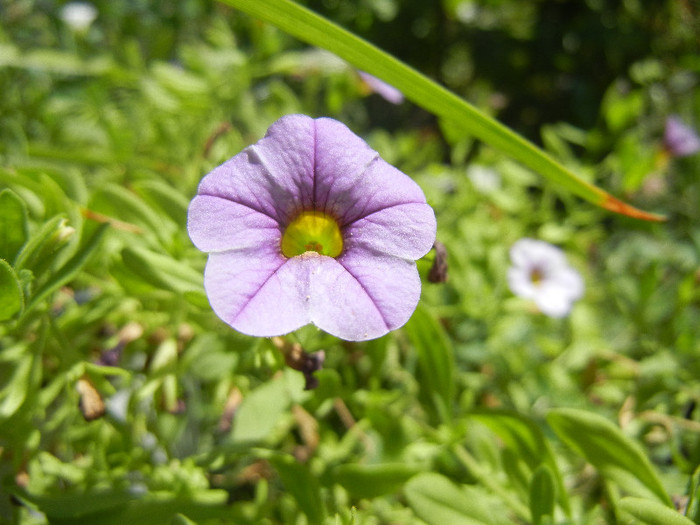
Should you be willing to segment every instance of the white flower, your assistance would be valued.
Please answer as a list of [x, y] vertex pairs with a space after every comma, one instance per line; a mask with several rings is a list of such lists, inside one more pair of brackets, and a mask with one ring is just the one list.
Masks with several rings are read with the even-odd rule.
[[373, 92], [379, 95], [389, 102], [396, 105], [401, 104], [404, 100], [404, 96], [401, 91], [387, 83], [363, 71], [358, 71], [359, 76], [368, 88]]
[[467, 175], [476, 190], [483, 194], [487, 194], [495, 191], [499, 189], [501, 185], [501, 179], [499, 173], [490, 167], [476, 164], [468, 166]]
[[60, 13], [60, 18], [73, 30], [77, 32], [86, 31], [98, 15], [97, 10], [92, 4], [84, 2], [71, 2], [63, 6]]
[[510, 288], [514, 294], [535, 302], [541, 312], [551, 317], [560, 318], [568, 314], [574, 302], [582, 297], [584, 290], [583, 280], [579, 273], [568, 264], [564, 254], [560, 249], [545, 242], [526, 238], [518, 240], [511, 248], [510, 253], [512, 265], [508, 270], [507, 277]]

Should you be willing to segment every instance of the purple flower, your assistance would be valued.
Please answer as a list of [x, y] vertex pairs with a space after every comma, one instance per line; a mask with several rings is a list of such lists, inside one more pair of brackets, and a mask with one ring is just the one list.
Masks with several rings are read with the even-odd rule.
[[700, 151], [700, 139], [694, 129], [685, 125], [677, 116], [669, 116], [666, 122], [664, 137], [664, 144], [667, 151], [675, 157], [679, 157], [692, 155]]
[[510, 253], [512, 265], [508, 270], [507, 277], [509, 285], [515, 295], [534, 301], [542, 313], [551, 317], [559, 318], [568, 315], [574, 302], [583, 296], [584, 288], [583, 280], [578, 272], [568, 265], [564, 254], [560, 249], [545, 242], [526, 238], [518, 240], [511, 248]]
[[432, 248], [436, 232], [435, 216], [420, 187], [407, 176], [381, 159], [378, 154], [343, 124], [328, 118], [313, 119], [302, 115], [289, 115], [272, 124], [264, 138], [205, 175], [188, 210], [188, 232], [195, 246], [209, 254], [203, 282], [214, 313], [238, 331], [255, 336], [283, 335], [309, 323], [347, 341], [373, 339], [405, 324], [419, 301], [421, 285], [415, 262]]
[[358, 71], [359, 76], [365, 84], [372, 92], [376, 93], [389, 102], [396, 105], [401, 104], [404, 100], [404, 94], [396, 88], [385, 82], [363, 71]]

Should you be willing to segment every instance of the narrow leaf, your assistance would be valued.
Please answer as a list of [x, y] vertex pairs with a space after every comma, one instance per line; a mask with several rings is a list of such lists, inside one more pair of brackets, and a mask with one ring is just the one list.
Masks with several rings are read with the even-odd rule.
[[531, 469], [535, 470], [541, 465], [546, 465], [554, 477], [560, 504], [566, 513], [570, 514], [570, 505], [563, 479], [550, 446], [544, 435], [535, 422], [515, 412], [503, 411], [477, 411], [467, 414], [469, 418], [475, 419], [485, 425], [501, 439], [507, 447], [511, 448], [517, 456], [523, 459]]
[[540, 525], [546, 516], [553, 517], [556, 492], [555, 480], [551, 470], [544, 464], [537, 468], [533, 474], [530, 486], [530, 508], [532, 516], [532, 521], [534, 525]]
[[4, 189], [0, 194], [0, 259], [4, 259], [10, 263], [14, 261], [17, 254], [26, 241], [28, 236], [28, 229], [27, 210], [24, 201], [15, 193], [8, 189]]
[[89, 239], [81, 246], [73, 257], [69, 260], [39, 289], [35, 293], [25, 311], [25, 314], [32, 309], [52, 293], [72, 280], [80, 271], [87, 262], [89, 258], [97, 248], [108, 226], [107, 224], [101, 224], [95, 231]]
[[20, 312], [23, 307], [23, 295], [21, 285], [13, 269], [4, 259], [0, 259], [0, 321], [8, 320]]
[[421, 386], [429, 399], [433, 400], [442, 419], [447, 420], [450, 415], [450, 407], [453, 401], [454, 389], [454, 359], [452, 346], [442, 327], [430, 313], [419, 305], [409, 322], [405, 325], [404, 330], [407, 334], [417, 353], [420, 370]]
[[447, 477], [434, 473], [422, 473], [409, 480], [404, 489], [405, 496], [409, 504], [419, 517], [430, 525], [478, 525], [502, 523], [506, 520], [498, 520], [499, 512], [494, 513], [485, 494], [473, 487], [455, 485]]
[[624, 435], [618, 427], [600, 415], [582, 410], [570, 409], [555, 409], [548, 414], [547, 421], [561, 440], [595, 467], [606, 478], [617, 483], [622, 489], [629, 493], [646, 497], [650, 495], [656, 496], [659, 501], [671, 507], [672, 503], [651, 464], [639, 445]]
[[694, 522], [683, 516], [675, 510], [667, 507], [656, 501], [637, 497], [624, 497], [618, 503], [619, 509], [624, 513], [631, 515], [634, 519], [634, 523], [650, 525], [694, 525]]
[[333, 479], [354, 496], [360, 498], [373, 498], [397, 492], [406, 481], [418, 472], [417, 468], [403, 463], [390, 463], [388, 464], [365, 465], [359, 464], [343, 464], [335, 468], [333, 472]]
[[312, 45], [324, 48], [334, 53], [356, 67], [381, 79], [399, 89], [406, 97], [433, 114], [446, 120], [453, 126], [498, 149], [571, 192], [603, 208], [639, 219], [659, 221], [664, 217], [637, 209], [617, 199], [601, 189], [581, 179], [534, 145], [491, 117], [485, 114], [450, 91], [362, 39], [290, 0], [220, 0], [255, 17], [270, 23], [293, 36]]
[[186, 264], [171, 257], [141, 248], [129, 247], [122, 250], [122, 259], [128, 268], [146, 282], [161, 288], [179, 293], [203, 291], [203, 279], [201, 274]]
[[278, 473], [287, 491], [293, 496], [302, 512], [307, 516], [309, 523], [322, 523], [326, 515], [321, 496], [320, 484], [317, 477], [312, 474], [307, 466], [297, 461], [292, 455], [273, 455], [268, 459]]

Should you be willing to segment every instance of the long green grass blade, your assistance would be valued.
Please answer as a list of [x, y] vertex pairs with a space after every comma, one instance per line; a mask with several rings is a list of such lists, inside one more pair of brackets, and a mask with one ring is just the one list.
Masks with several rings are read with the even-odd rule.
[[433, 114], [451, 122], [460, 129], [508, 155], [578, 196], [606, 209], [639, 219], [659, 221], [664, 217], [637, 209], [619, 200], [603, 190], [581, 179], [533, 144], [440, 85], [359, 37], [290, 0], [219, 0], [250, 15], [270, 23], [291, 35], [312, 45], [324, 48], [342, 58], [354, 66], [383, 80], [400, 90], [406, 97]]

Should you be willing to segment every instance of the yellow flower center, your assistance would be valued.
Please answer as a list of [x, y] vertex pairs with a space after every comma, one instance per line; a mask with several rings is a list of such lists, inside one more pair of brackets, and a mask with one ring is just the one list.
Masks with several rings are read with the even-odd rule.
[[316, 211], [308, 211], [302, 213], [288, 225], [282, 237], [281, 248], [283, 255], [289, 258], [311, 251], [332, 257], [337, 257], [343, 250], [343, 239], [338, 225], [335, 219], [324, 213]]

